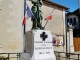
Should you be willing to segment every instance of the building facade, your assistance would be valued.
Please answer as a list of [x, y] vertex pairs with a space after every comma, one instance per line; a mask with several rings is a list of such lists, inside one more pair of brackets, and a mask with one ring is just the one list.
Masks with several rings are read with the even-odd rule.
[[73, 39], [74, 37], [73, 41], [74, 45], [74, 50], [76, 51], [80, 51], [80, 46], [79, 48], [80, 40], [80, 10], [78, 9], [75, 10], [75, 11], [67, 13], [67, 26], [72, 25], [73, 29], [72, 27], [73, 31]]
[[[14, 53], [15, 52], [22, 52], [24, 47], [23, 45], [24, 41], [23, 37], [24, 33], [23, 31], [24, 27], [23, 28], [22, 23], [24, 16], [24, 1], [22, 0], [7, 0], [7, 2], [4, 0], [0, 0], [0, 21], [1, 19], [0, 26], [0, 45], [1, 49], [0, 47], [0, 52], [6, 53], [10, 52]], [[60, 36], [60, 37], [62, 41], [60, 45], [53, 45], [54, 47], [54, 51], [66, 51], [66, 36], [65, 17], [66, 10], [68, 10], [68, 8], [64, 6], [58, 4], [50, 1], [48, 0], [43, 0], [43, 6], [41, 7], [43, 14], [42, 26], [44, 26], [46, 22], [46, 20], [44, 20], [49, 14], [50, 16], [50, 13], [54, 10], [53, 14], [52, 15], [53, 19], [52, 17], [52, 20], [48, 21], [47, 26], [46, 24], [45, 30], [47, 30], [51, 31], [52, 35], [59, 36]], [[27, 19], [26, 26], [26, 31], [27, 31], [31, 30], [32, 26], [32, 24], [31, 17], [28, 21]], [[32, 6], [32, 5], [31, 1], [27, 0], [29, 1], [26, 0], [26, 4], [29, 5], [30, 9]]]
[[80, 23], [79, 19], [80, 21], [80, 16], [79, 9], [76, 10], [72, 12], [67, 13], [67, 23], [68, 21], [71, 25], [72, 24], [74, 32], [74, 35], [72, 36], [76, 37], [80, 37], [80, 31], [79, 33], [80, 27]]
[[[54, 51], [64, 51], [65, 52], [66, 51], [66, 30], [65, 30], [66, 27], [65, 27], [65, 14], [67, 9], [68, 10], [68, 8], [64, 6], [58, 4], [50, 1], [50, 0], [43, 0], [43, 4], [41, 8], [43, 13], [43, 20], [42, 20], [42, 26], [45, 26], [46, 20], [45, 20], [46, 17], [51, 14], [52, 11], [53, 11], [53, 14], [52, 14], [52, 20], [49, 20], [45, 28], [45, 30], [48, 30], [51, 31], [52, 34], [54, 38], [54, 36], [59, 36], [60, 39], [61, 41], [61, 42], [59, 42], [60, 44], [57, 45], [57, 44], [53, 44], [53, 47], [54, 47]], [[31, 19], [27, 20], [27, 23], [26, 23], [26, 31], [28, 31], [31, 30], [31, 27], [32, 27], [32, 22]], [[32, 7], [32, 4], [31, 1], [28, 1], [26, 2], [28, 6], [29, 5], [30, 8]], [[54, 10], [54, 11], [53, 10]]]

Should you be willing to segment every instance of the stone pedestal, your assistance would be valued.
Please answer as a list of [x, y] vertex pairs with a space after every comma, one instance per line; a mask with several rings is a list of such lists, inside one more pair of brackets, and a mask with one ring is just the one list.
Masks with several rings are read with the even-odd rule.
[[32, 31], [26, 32], [25, 37], [25, 42], [24, 46], [25, 44], [24, 49], [24, 53], [21, 54], [20, 60], [56, 60], [56, 57], [55, 57], [53, 48], [52, 43], [52, 36], [50, 32], [51, 31], [39, 30], [34, 30]]

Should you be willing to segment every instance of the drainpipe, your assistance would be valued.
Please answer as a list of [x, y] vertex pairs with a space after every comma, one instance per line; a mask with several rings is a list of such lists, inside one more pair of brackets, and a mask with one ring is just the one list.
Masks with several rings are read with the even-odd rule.
[[[65, 26], [66, 38], [66, 57], [67, 55], [68, 51], [67, 48], [68, 50], [67, 45], [67, 19], [65, 19]], [[66, 15], [66, 17], [67, 17], [67, 16]]]
[[[65, 26], [66, 38], [66, 56], [68, 59], [69, 55], [67, 54], [68, 52], [68, 46], [67, 35], [67, 29], [68, 31], [67, 26], [67, 15], [65, 13]], [[69, 10], [65, 11], [68, 12], [69, 12]]]

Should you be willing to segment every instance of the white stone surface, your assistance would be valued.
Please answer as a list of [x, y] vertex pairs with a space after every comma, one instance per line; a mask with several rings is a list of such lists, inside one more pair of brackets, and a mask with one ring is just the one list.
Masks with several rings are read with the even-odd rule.
[[[54, 58], [55, 57], [53, 51], [54, 51], [52, 45], [52, 36], [50, 32], [51, 31], [47, 31], [41, 30], [43, 31], [39, 30], [35, 33], [34, 40], [34, 48], [35, 60], [41, 59], [45, 59]], [[47, 36], [47, 37], [44, 42], [43, 40], [40, 36], [44, 31]]]
[[74, 52], [74, 48], [73, 41], [73, 29], [69, 29], [69, 31], [67, 33], [67, 46], [68, 50], [67, 48], [68, 52], [72, 53], [70, 52]]
[[71, 29], [69, 30], [70, 34], [70, 52], [74, 52], [74, 48], [73, 41], [73, 29]]
[[[51, 31], [39, 30], [34, 30], [33, 33], [34, 40], [33, 38], [34, 41], [32, 42], [33, 44], [34, 45], [32, 50], [34, 50], [32, 52], [28, 53], [22, 53], [20, 59], [21, 60], [56, 60], [56, 57], [55, 57], [53, 48], [52, 43], [52, 36], [50, 32]], [[47, 36], [45, 40], [43, 42], [43, 38], [42, 40], [41, 36], [44, 31], [46, 36]], [[32, 53], [32, 54], [31, 55], [31, 53]]]

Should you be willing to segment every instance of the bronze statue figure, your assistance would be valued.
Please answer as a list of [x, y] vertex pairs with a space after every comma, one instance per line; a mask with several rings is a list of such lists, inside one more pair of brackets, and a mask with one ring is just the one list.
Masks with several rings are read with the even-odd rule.
[[43, 17], [42, 14], [41, 8], [42, 4], [42, 0], [31, 0], [31, 1], [33, 5], [31, 9], [33, 13], [33, 15], [31, 19], [31, 20], [33, 24], [32, 25], [32, 29], [38, 29], [42, 27], [42, 25], [41, 27]]

